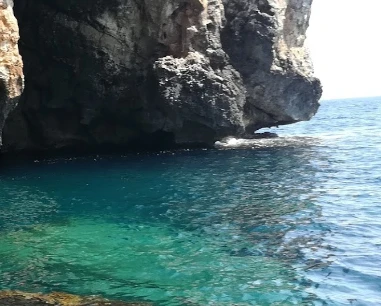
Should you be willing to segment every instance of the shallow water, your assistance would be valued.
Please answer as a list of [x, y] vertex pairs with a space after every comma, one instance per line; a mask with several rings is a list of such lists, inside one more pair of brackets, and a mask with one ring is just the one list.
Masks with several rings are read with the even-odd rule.
[[275, 129], [281, 138], [259, 140], [244, 149], [182, 151], [120, 156], [93, 156], [88, 158], [48, 159], [2, 167], [0, 174], [0, 289], [16, 289], [35, 292], [63, 291], [83, 295], [98, 294], [115, 299], [152, 301], [157, 305], [381, 305], [381, 143], [380, 134], [381, 98], [323, 102], [320, 112], [312, 121]]

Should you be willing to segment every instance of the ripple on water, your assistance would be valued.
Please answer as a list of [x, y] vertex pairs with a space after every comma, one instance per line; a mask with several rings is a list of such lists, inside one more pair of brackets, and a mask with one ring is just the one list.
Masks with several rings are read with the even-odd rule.
[[3, 168], [0, 174], [0, 289], [15, 289], [47, 292], [58, 291], [84, 295], [98, 294], [117, 300], [146, 300], [162, 305], [381, 305], [381, 221], [380, 136], [381, 122], [373, 119], [381, 115], [380, 100], [323, 102], [319, 115], [312, 121], [278, 129], [279, 139], [238, 140], [224, 148], [244, 147], [244, 150], [197, 150], [134, 155], [44, 160], [35, 163]]
[[200, 304], [215, 303], [219, 305], [230, 305], [234, 302], [244, 302], [248, 300], [261, 300], [266, 303], [271, 301], [291, 304], [286, 301], [291, 298], [296, 301], [303, 301], [302, 297], [292, 296], [301, 286], [293, 281], [293, 275], [288, 266], [275, 258], [264, 256], [255, 256], [251, 253], [242, 251], [243, 247], [236, 253], [226, 245], [227, 241], [219, 241], [209, 236], [175, 230], [166, 224], [123, 224], [109, 223], [100, 219], [72, 219], [65, 225], [44, 225], [8, 233], [0, 237], [1, 253], [2, 258], [12, 257], [15, 264], [11, 266], [3, 262], [0, 266], [3, 276], [2, 286], [9, 288], [20, 288], [34, 291], [59, 290], [74, 292], [78, 294], [98, 294], [123, 298], [136, 297], [158, 302], [168, 300], [165, 305], [181, 305], [184, 300]]

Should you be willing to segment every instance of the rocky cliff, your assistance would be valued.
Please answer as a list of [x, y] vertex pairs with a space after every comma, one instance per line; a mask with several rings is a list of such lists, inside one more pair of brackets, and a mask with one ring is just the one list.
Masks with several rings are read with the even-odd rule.
[[308, 53], [305, 47], [305, 35], [309, 19], [312, 0], [92, 0], [16, 0], [15, 13], [19, 22], [21, 38], [20, 47], [25, 66], [26, 87], [17, 107], [8, 118], [3, 132], [4, 150], [41, 149], [78, 146], [123, 145], [132, 147], [203, 143], [209, 144], [222, 137], [230, 135], [245, 136], [262, 127], [284, 124], [310, 119], [317, 110], [321, 89], [319, 81], [314, 77]]
[[23, 90], [23, 73], [22, 69], [23, 65], [18, 49], [19, 31], [18, 25], [13, 13], [13, 3], [9, 0], [0, 0], [0, 148], [2, 143], [2, 130], [6, 119], [9, 113], [16, 105], [17, 101]]

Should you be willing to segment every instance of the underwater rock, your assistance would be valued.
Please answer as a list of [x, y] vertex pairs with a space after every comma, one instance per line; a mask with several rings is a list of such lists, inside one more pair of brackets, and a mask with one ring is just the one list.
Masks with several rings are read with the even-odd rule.
[[48, 305], [57, 306], [149, 306], [153, 304], [142, 302], [132, 302], [112, 301], [95, 297], [82, 297], [74, 295], [63, 293], [40, 294], [36, 293], [26, 293], [18, 291], [0, 291], [0, 305], [5, 306], [50, 306]]

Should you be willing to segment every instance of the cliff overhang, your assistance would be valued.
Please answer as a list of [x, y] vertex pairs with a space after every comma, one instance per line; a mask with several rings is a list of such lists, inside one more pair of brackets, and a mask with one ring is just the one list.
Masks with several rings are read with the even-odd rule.
[[[241, 136], [250, 135], [260, 128], [308, 120], [317, 112], [321, 92], [320, 82], [313, 76], [313, 69], [305, 42], [312, 0], [94, 0], [91, 6], [85, 0], [17, 0], [14, 8], [20, 27], [20, 48], [25, 67], [26, 86], [17, 107], [9, 114], [15, 103], [14, 97], [20, 95], [22, 87], [21, 70], [17, 70], [17, 91], [12, 95], [9, 90], [2, 90], [4, 103], [0, 102], [0, 111], [6, 121], [3, 131], [3, 151], [54, 149], [66, 147], [114, 145], [119, 146], [159, 145], [164, 142], [168, 145], [210, 144], [228, 135]], [[23, 67], [19, 58], [11, 67]], [[8, 88], [13, 83], [2, 82]], [[17, 43], [18, 33], [12, 41]], [[0, 130], [4, 123], [0, 119]]]

